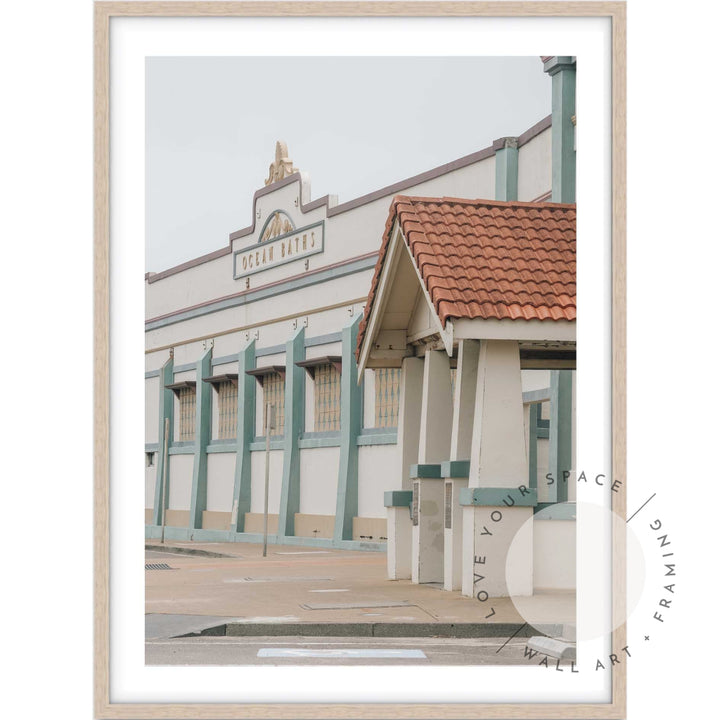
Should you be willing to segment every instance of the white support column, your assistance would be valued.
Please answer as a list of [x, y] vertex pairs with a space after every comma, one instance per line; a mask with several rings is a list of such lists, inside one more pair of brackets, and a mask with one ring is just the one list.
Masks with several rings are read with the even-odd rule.
[[[410, 466], [417, 462], [420, 431], [420, 422], [423, 380], [423, 360], [418, 358], [404, 358], [400, 381], [397, 450], [400, 456], [400, 468], [401, 476], [399, 486], [401, 490], [411, 490], [410, 473]], [[387, 562], [389, 579], [411, 579], [411, 546], [412, 526], [407, 506], [399, 507], [388, 506], [387, 511]]]
[[470, 458], [475, 407], [475, 399], [480, 342], [476, 340], [461, 340], [457, 352], [457, 365], [453, 403], [453, 416], [450, 455], [450, 462], [443, 464], [442, 474], [445, 479], [444, 576], [444, 589], [448, 591], [459, 590], [462, 584], [462, 543], [463, 509], [459, 504], [460, 491], [468, 486], [469, 469], [466, 462]]
[[[422, 407], [420, 421], [420, 438], [417, 458], [418, 470], [413, 481], [417, 494], [417, 521], [412, 530], [412, 580], [417, 583], [434, 582], [444, 582], [444, 484], [440, 475], [440, 464], [449, 457], [452, 426], [453, 409], [449, 357], [444, 351], [433, 350], [426, 352], [424, 360]], [[426, 466], [435, 466], [432, 470]]]
[[[463, 527], [462, 593], [482, 599], [507, 596], [506, 561], [509, 548], [519, 528], [533, 515], [534, 492], [528, 489], [528, 465], [524, 429], [519, 347], [516, 341], [484, 341], [481, 345], [478, 364], [474, 422], [470, 463], [468, 495], [471, 503], [464, 508]], [[515, 592], [532, 595], [532, 533], [525, 533], [529, 546], [520, 554], [521, 558], [512, 569]]]
[[423, 390], [423, 360], [419, 358], [405, 358], [403, 362], [400, 383], [398, 425], [397, 446], [401, 460], [401, 489], [411, 489], [410, 478], [410, 466], [418, 462], [420, 430], [420, 424]]
[[417, 460], [418, 464], [441, 463], [450, 456], [450, 445], [453, 416], [453, 408], [449, 358], [444, 351], [434, 350], [425, 352], [423, 375], [423, 391], [420, 422], [420, 436]]

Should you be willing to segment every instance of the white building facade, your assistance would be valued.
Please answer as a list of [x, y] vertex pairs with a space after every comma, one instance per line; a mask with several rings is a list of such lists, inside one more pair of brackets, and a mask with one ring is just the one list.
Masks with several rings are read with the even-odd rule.
[[[294, 168], [284, 145], [279, 142], [266, 184], [252, 198], [253, 224], [231, 234], [228, 246], [168, 270], [146, 275], [146, 385], [145, 506], [146, 538], [164, 537], [177, 540], [259, 542], [262, 536], [266, 463], [265, 410], [269, 402], [274, 408], [275, 426], [269, 432], [269, 543], [388, 551], [389, 577], [443, 582], [448, 590], [462, 587], [462, 540], [448, 536], [426, 579], [419, 564], [411, 565], [413, 539], [409, 467], [423, 461], [404, 451], [403, 436], [428, 432], [428, 422], [452, 421], [453, 405], [428, 420], [434, 405], [408, 393], [407, 365], [366, 367], [358, 378], [357, 338], [393, 197], [399, 194], [428, 197], [484, 198], [501, 200], [574, 202], [574, 58], [544, 58], [546, 71], [553, 75], [553, 113], [519, 136], [503, 138], [476, 153], [340, 205], [332, 195], [312, 201], [308, 177]], [[527, 483], [535, 477], [537, 507], [574, 500], [561, 487], [549, 488], [536, 480], [572, 464], [573, 379], [570, 365], [522, 370]], [[536, 522], [534, 543], [536, 587], [574, 587], [574, 577], [562, 577], [545, 562], [545, 553], [572, 524], [572, 509], [556, 512], [557, 530]], [[448, 356], [452, 391], [464, 380], [456, 365], [474, 362], [470, 353]], [[460, 448], [472, 439], [472, 428], [463, 428], [453, 442]], [[412, 373], [428, 372], [420, 358]], [[458, 464], [449, 469], [449, 481], [460, 471]]]

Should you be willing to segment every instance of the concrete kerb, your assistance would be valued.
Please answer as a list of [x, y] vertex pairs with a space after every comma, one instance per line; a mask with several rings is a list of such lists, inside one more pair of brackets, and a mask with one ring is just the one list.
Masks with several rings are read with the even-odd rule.
[[530, 638], [539, 631], [550, 637], [561, 632], [562, 624], [548, 624], [532, 627], [526, 624], [510, 623], [401, 623], [384, 622], [352, 623], [251, 623], [233, 622], [178, 636], [179, 637], [220, 636], [237, 637], [266, 636], [287, 637], [291, 636], [314, 637], [403, 637], [407, 638], [426, 637], [455, 638], [491, 638], [506, 639], [510, 637]]
[[145, 551], [151, 551], [182, 555], [197, 556], [217, 558], [234, 558], [238, 556], [199, 549], [173, 546], [151, 543], [145, 543]]

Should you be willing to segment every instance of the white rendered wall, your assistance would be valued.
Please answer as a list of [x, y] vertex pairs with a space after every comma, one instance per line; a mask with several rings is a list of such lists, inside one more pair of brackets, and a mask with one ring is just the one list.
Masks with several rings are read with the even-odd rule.
[[190, 511], [194, 459], [194, 455], [169, 455], [169, 464], [168, 507], [172, 510], [179, 510]]
[[339, 447], [330, 447], [326, 448], [313, 448], [300, 450], [300, 495], [299, 512], [304, 514], [327, 515], [335, 516], [336, 510], [338, 472], [340, 451]]
[[145, 378], [145, 443], [159, 443], [159, 377]]
[[518, 200], [526, 202], [532, 201], [551, 190], [552, 182], [551, 143], [552, 129], [548, 129], [519, 148], [518, 163]]
[[553, 589], [574, 590], [576, 586], [576, 522], [569, 520], [540, 520], [536, 518], [533, 524], [533, 534], [534, 590]]
[[[231, 330], [240, 332], [249, 326], [253, 326], [252, 332], [258, 334], [257, 346], [264, 347], [284, 342], [293, 333], [292, 318], [308, 316], [306, 336], [310, 337], [338, 331], [347, 323], [349, 316], [348, 307], [353, 307], [355, 314], [359, 314], [367, 296], [372, 278], [374, 268], [364, 270], [303, 288], [291, 290], [247, 304], [211, 312], [205, 312], [199, 316], [162, 326], [146, 332], [146, 345], [148, 349], [176, 346], [191, 339], [212, 337]], [[193, 351], [199, 356], [202, 350], [202, 343], [197, 340], [199, 348]], [[339, 304], [338, 308], [312, 312]], [[176, 365], [186, 361], [176, 359]]]
[[145, 508], [152, 509], [154, 505], [155, 484], [157, 475], [156, 471], [157, 463], [157, 452], [155, 455], [156, 464], [154, 466], [145, 468]]
[[208, 455], [207, 484], [207, 511], [231, 512], [236, 458], [236, 453], [212, 453]]
[[384, 495], [385, 491], [402, 489], [402, 481], [399, 455], [397, 451], [397, 445], [385, 445], [360, 446], [358, 464], [358, 517], [385, 518]]
[[[265, 451], [256, 451], [251, 453], [251, 504], [250, 513], [263, 513], [264, 505], [265, 461]], [[270, 450], [269, 513], [270, 514], [278, 514], [279, 510], [283, 467], [283, 450]]]

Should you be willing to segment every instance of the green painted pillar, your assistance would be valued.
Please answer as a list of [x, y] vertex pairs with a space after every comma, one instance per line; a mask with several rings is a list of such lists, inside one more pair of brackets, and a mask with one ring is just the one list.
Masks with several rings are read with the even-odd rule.
[[549, 502], [566, 502], [568, 495], [568, 486], [570, 479], [566, 474], [572, 470], [572, 371], [568, 370], [551, 371], [550, 398], [549, 457], [549, 471], [555, 480], [553, 484], [549, 485]]
[[537, 460], [538, 422], [540, 415], [541, 405], [538, 403], [529, 404], [529, 446], [528, 459], [529, 469], [528, 488], [537, 489]]
[[[159, 381], [159, 428], [158, 461], [156, 467], [156, 478], [153, 511], [153, 525], [160, 525], [162, 521], [162, 486], [166, 452], [164, 438], [165, 419], [169, 419], [169, 434], [168, 443], [172, 444], [174, 416], [174, 396], [172, 390], [167, 390], [165, 386], [173, 383], [174, 363], [172, 354], [160, 370]], [[166, 481], [169, 486], [169, 456]], [[166, 509], [168, 505], [169, 490], [165, 495]]]
[[254, 438], [255, 426], [256, 392], [256, 380], [252, 375], [247, 375], [247, 371], [255, 368], [255, 340], [252, 340], [238, 355], [237, 443], [232, 512], [231, 531], [236, 532], [243, 532], [245, 524], [245, 513], [250, 512], [251, 494], [251, 460], [250, 445]]
[[294, 535], [294, 516], [299, 510], [300, 488], [300, 458], [298, 442], [304, 425], [305, 369], [294, 364], [304, 358], [304, 328], [302, 327], [296, 331], [291, 340], [286, 343], [285, 410], [283, 470], [278, 525], [278, 534], [280, 538]]
[[493, 147], [495, 154], [495, 199], [505, 201], [516, 201], [518, 197], [518, 139], [514, 137], [506, 137], [495, 141]]
[[195, 445], [189, 528], [194, 529], [202, 528], [202, 514], [207, 506], [207, 447], [210, 440], [211, 430], [212, 386], [208, 383], [203, 382], [203, 378], [211, 376], [211, 369], [212, 347], [210, 347], [197, 363], [196, 376], [196, 414]]
[[552, 78], [552, 201], [562, 203], [574, 203], [576, 199], [576, 173], [575, 128], [573, 120], [576, 114], [576, 61], [574, 57], [564, 56], [556, 56], [545, 60], [544, 69]]
[[357, 516], [358, 508], [358, 451], [357, 438], [361, 432], [362, 420], [362, 388], [358, 383], [358, 370], [355, 358], [358, 330], [362, 315], [357, 315], [342, 331], [341, 417], [341, 439], [336, 511], [334, 531], [334, 542], [353, 539], [353, 518]]

